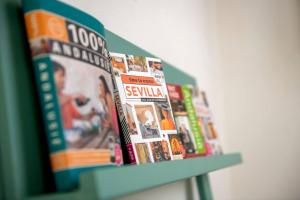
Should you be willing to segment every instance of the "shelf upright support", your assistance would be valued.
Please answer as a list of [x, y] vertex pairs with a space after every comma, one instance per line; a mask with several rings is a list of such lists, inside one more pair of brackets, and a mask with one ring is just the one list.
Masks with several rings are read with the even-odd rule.
[[204, 175], [200, 175], [196, 176], [196, 177], [197, 186], [199, 194], [201, 200], [213, 200], [213, 195], [211, 190], [209, 178], [208, 174], [202, 174]]

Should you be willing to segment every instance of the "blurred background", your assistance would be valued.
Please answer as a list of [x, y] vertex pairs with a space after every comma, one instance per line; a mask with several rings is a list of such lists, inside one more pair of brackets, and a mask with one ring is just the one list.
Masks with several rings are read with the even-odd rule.
[[[106, 28], [158, 56], [197, 78], [199, 86], [207, 92], [208, 97], [225, 152], [241, 152], [244, 160], [243, 164], [229, 169], [211, 173], [210, 178], [215, 199], [300, 199], [300, 175], [298, 171], [300, 167], [299, 155], [300, 151], [300, 6], [299, 0], [208, 0], [165, 0], [157, 1], [135, 0], [120, 1], [114, 0], [92, 0], [88, 1], [62, 0], [93, 15], [103, 22]], [[182, 181], [124, 198], [125, 199], [189, 199], [193, 197], [187, 194], [195, 185], [187, 181]], [[194, 199], [198, 198], [197, 193], [194, 191]]]

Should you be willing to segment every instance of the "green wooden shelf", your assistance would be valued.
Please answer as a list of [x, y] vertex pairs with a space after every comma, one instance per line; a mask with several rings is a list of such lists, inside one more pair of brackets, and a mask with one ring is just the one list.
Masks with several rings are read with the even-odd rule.
[[87, 200], [92, 199], [112, 199], [159, 186], [188, 178], [205, 174], [209, 172], [228, 167], [241, 163], [242, 159], [240, 153], [235, 153], [231, 154], [216, 156], [193, 158], [188, 159], [136, 166], [131, 166], [115, 167], [95, 170], [86, 172], [81, 175], [80, 184], [80, 188], [74, 192], [64, 193], [57, 193], [27, 198], [29, 200], [63, 200], [70, 199], [74, 200], [85, 199]]
[[[201, 199], [213, 199], [209, 183], [208, 172], [221, 169], [243, 162], [239, 153], [218, 156], [206, 157], [137, 166], [127, 166], [94, 170], [82, 173], [79, 189], [66, 193], [48, 193], [54, 189], [51, 183], [52, 174], [49, 168], [49, 160], [46, 146], [41, 143], [44, 134], [33, 74], [33, 70], [24, 28], [24, 18], [21, 9], [21, 0], [0, 0], [0, 22], [1, 26], [0, 33], [0, 94], [1, 98], [0, 111], [0, 199], [15, 200], [54, 200], [109, 199], [119, 197], [147, 189], [196, 176], [197, 183]], [[109, 51], [147, 56], [158, 57], [113, 33], [106, 29], [106, 37]], [[197, 84], [197, 78], [162, 60], [167, 82], [182, 84]]]

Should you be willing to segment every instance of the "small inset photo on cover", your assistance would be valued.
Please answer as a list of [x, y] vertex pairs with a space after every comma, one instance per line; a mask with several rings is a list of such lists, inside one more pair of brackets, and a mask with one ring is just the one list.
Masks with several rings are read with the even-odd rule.
[[119, 72], [120, 73], [126, 73], [126, 69], [125, 58], [121, 56], [114, 55], [110, 57], [112, 58], [111, 62], [114, 69], [115, 70]]
[[161, 61], [162, 60], [156, 59], [148, 59], [148, 63], [150, 70], [152, 74], [163, 75], [163, 67]]
[[189, 120], [187, 116], [178, 116], [174, 119], [176, 120], [178, 135], [180, 138], [185, 149], [187, 154], [195, 153], [195, 146], [192, 137], [192, 133], [189, 124]]
[[131, 135], [135, 135], [138, 134], [137, 129], [136, 123], [135, 123], [133, 114], [132, 109], [133, 109], [131, 105], [130, 104], [126, 104], [125, 109], [126, 118], [128, 123], [129, 132]]
[[207, 124], [209, 132], [210, 137], [213, 139], [217, 139], [217, 133], [213, 123], [212, 123], [210, 120]]
[[157, 138], [160, 137], [158, 126], [153, 107], [150, 103], [149, 105], [134, 105], [139, 126], [140, 131], [143, 139], [153, 138]]
[[171, 113], [171, 109], [168, 102], [163, 102], [161, 103], [159, 102], [155, 103], [156, 112], [157, 112], [159, 122], [161, 131], [162, 130], [176, 130], [176, 127]]
[[150, 142], [151, 149], [153, 157], [155, 162], [166, 161], [171, 159], [168, 145], [167, 141], [156, 141], [154, 142]]
[[173, 155], [175, 156], [176, 155], [182, 155], [184, 153], [184, 149], [181, 141], [178, 135], [176, 134], [169, 134], [168, 137], [169, 137], [169, 141]]
[[129, 73], [130, 71], [141, 72], [148, 72], [147, 66], [146, 63], [146, 58], [142, 56], [139, 56], [127, 55], [127, 59], [128, 69]]
[[157, 81], [158, 82], [165, 82], [164, 78], [163, 67], [160, 59], [152, 58], [148, 58], [147, 56], [147, 61], [151, 75], [153, 75]]
[[149, 151], [146, 143], [139, 143], [135, 144], [136, 151], [138, 158], [139, 164], [142, 164], [151, 163], [151, 161]]

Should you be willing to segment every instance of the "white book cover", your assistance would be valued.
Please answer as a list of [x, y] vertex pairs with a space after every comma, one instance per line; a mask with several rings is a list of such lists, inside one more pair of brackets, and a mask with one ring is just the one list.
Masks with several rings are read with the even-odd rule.
[[160, 59], [115, 53], [110, 53], [116, 87], [115, 94], [117, 107], [119, 114], [119, 118], [124, 136], [127, 149], [129, 156], [130, 163], [137, 164], [153, 163], [163, 161], [179, 159], [183, 159], [183, 146], [177, 132], [172, 112], [161, 61]]

